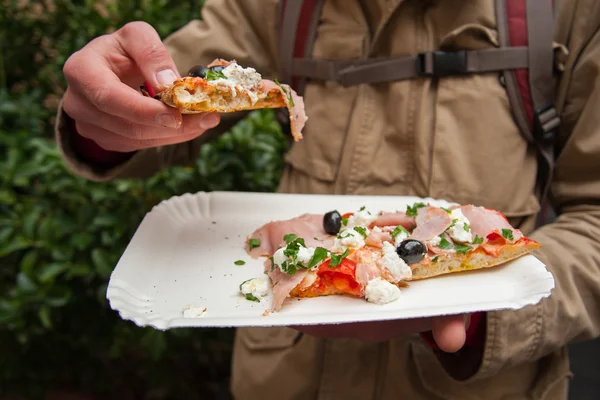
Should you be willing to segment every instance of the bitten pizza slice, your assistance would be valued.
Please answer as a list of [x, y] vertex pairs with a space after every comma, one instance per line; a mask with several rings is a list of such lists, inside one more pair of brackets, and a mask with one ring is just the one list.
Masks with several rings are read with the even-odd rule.
[[305, 113], [303, 98], [296, 93], [290, 86], [274, 81], [263, 79], [259, 73], [253, 68], [240, 66], [236, 61], [229, 61], [217, 59], [207, 66], [196, 66], [190, 69], [187, 76], [176, 80], [172, 85], [154, 96], [145, 85], [141, 89], [143, 94], [157, 99], [185, 114], [208, 112], [230, 113], [236, 111], [286, 107], [289, 111], [291, 132], [295, 141], [302, 139], [302, 130], [308, 118]]

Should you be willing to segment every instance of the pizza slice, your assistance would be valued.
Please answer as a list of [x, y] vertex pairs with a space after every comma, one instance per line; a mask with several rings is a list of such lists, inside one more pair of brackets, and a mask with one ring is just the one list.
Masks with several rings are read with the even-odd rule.
[[314, 297], [330, 295], [348, 295], [379, 304], [386, 304], [399, 298], [401, 287], [407, 287], [409, 282], [457, 272], [494, 267], [531, 252], [539, 247], [538, 243], [524, 236], [519, 230], [514, 228], [500, 212], [486, 208], [469, 205], [444, 208], [422, 203], [417, 203], [407, 207], [406, 211], [390, 212], [371, 212], [363, 207], [356, 212], [342, 215], [337, 211], [321, 214], [307, 214], [285, 221], [274, 221], [264, 225], [247, 238], [246, 249], [253, 258], [265, 257], [265, 273], [269, 276], [273, 290], [272, 311], [279, 311], [287, 297]]
[[274, 81], [263, 79], [259, 73], [253, 68], [240, 66], [236, 61], [229, 61], [217, 59], [207, 66], [196, 66], [190, 69], [187, 76], [179, 79], [159, 94], [153, 95], [146, 86], [142, 86], [141, 90], [144, 95], [155, 98], [185, 114], [208, 112], [230, 113], [236, 111], [286, 107], [289, 111], [291, 131], [294, 141], [302, 139], [302, 130], [308, 118], [305, 113], [303, 98], [296, 93], [290, 86]]

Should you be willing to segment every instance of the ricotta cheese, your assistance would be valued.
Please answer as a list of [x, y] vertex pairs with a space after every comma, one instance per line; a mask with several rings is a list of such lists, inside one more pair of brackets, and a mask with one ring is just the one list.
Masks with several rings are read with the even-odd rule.
[[[353, 228], [345, 228], [340, 231], [336, 237], [334, 244], [334, 248], [338, 251], [342, 251], [346, 248], [352, 248], [356, 249], [365, 246], [365, 237], [358, 231]], [[370, 232], [368, 228], [364, 228], [365, 236], [368, 236]]]
[[396, 286], [389, 282], [378, 277], [369, 281], [365, 289], [365, 297], [367, 301], [372, 303], [379, 304], [386, 304], [398, 299], [401, 294], [400, 289]]
[[243, 295], [251, 294], [253, 296], [257, 299], [260, 300], [268, 294], [268, 285], [266, 280], [261, 278], [255, 278], [243, 282], [240, 286], [240, 290]]
[[381, 266], [387, 269], [396, 279], [400, 280], [412, 277], [412, 270], [405, 261], [400, 258], [396, 251], [396, 247], [388, 242], [384, 242], [382, 248], [383, 256], [379, 261]]
[[453, 226], [446, 231], [455, 242], [464, 243], [472, 243], [472, 239], [473, 240], [470, 228], [470, 221], [467, 219], [459, 208], [452, 210], [450, 216], [453, 221]]

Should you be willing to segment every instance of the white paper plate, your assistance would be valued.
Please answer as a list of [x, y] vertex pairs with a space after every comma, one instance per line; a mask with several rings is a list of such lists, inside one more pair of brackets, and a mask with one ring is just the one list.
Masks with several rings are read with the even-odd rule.
[[[529, 255], [497, 268], [449, 275], [411, 283], [409, 288], [403, 289], [399, 300], [382, 306], [343, 296], [333, 296], [309, 299], [287, 299], [280, 312], [262, 316], [271, 305], [270, 295], [258, 303], [246, 300], [239, 292], [240, 283], [250, 278], [263, 277], [263, 260], [252, 260], [244, 250], [244, 238], [263, 224], [273, 220], [292, 218], [304, 213], [323, 213], [335, 209], [342, 213], [356, 210], [364, 205], [371, 210], [405, 210], [407, 205], [419, 201], [428, 201], [440, 206], [449, 206], [448, 202], [411, 197], [304, 195], [224, 192], [185, 194], [164, 201], [147, 214], [112, 274], [106, 295], [112, 308], [120, 313], [122, 318], [134, 321], [138, 325], [166, 329], [176, 327], [210, 327], [277, 326], [368, 321], [431, 316], [467, 312], [520, 308], [549, 296], [554, 286], [553, 277], [538, 259]], [[191, 307], [207, 310], [196, 318], [183, 318], [183, 308]], [[235, 260], [245, 260], [244, 266], [234, 265]]]

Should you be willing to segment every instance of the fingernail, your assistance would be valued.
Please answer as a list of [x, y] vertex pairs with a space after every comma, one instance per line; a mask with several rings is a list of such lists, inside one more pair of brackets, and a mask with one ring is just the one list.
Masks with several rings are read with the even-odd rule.
[[160, 86], [165, 87], [171, 85], [177, 78], [177, 76], [173, 70], [169, 69], [165, 70], [162, 70], [156, 74], [156, 79], [157, 81]]
[[207, 114], [200, 120], [200, 124], [201, 128], [206, 129], [212, 128], [219, 124], [220, 118], [218, 114]]
[[177, 121], [172, 115], [168, 114], [162, 114], [158, 116], [157, 121], [159, 125], [170, 128], [176, 128], [178, 127], [178, 123]]

